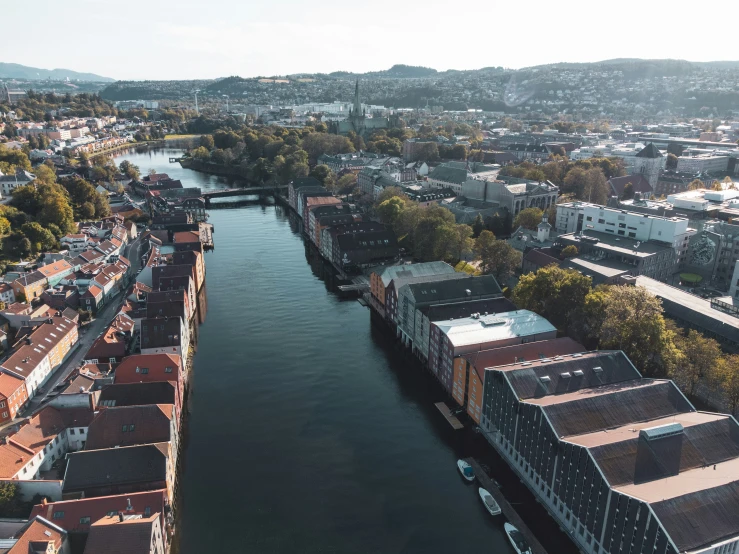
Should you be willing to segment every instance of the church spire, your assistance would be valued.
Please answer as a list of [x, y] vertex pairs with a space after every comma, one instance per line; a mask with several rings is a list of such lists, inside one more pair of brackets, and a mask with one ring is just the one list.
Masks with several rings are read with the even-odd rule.
[[360, 100], [359, 99], [359, 86], [358, 79], [356, 80], [355, 89], [354, 102], [354, 106], [353, 110], [355, 115], [358, 115], [362, 113]]

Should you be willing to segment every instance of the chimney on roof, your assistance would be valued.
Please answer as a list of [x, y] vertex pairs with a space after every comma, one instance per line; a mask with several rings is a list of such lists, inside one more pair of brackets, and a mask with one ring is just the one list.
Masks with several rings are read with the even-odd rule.
[[124, 516], [123, 512], [118, 512], [118, 516], [119, 522], [123, 522], [124, 520]]
[[131, 503], [130, 498], [127, 498], [127, 505], [126, 510], [130, 512], [131, 511], [133, 511], [133, 507]]

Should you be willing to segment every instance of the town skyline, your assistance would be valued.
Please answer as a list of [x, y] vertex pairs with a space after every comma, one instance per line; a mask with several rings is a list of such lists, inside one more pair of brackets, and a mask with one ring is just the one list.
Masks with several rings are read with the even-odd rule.
[[[267, 5], [241, 5], [228, 0], [215, 0], [206, 12], [200, 3], [188, 0], [173, 10], [170, 4], [158, 1], [133, 0], [125, 12], [98, 0], [72, 0], [68, 5], [81, 28], [105, 28], [113, 23], [122, 33], [111, 43], [76, 49], [50, 49], [42, 42], [31, 41], [9, 61], [39, 68], [62, 67], [127, 80], [211, 79], [235, 74], [245, 77], [347, 71], [361, 73], [386, 69], [397, 63], [446, 70], [470, 70], [493, 66], [515, 69], [561, 62], [586, 63], [619, 58], [678, 59], [700, 62], [729, 60], [732, 54], [708, 41], [664, 41], [658, 33], [646, 33], [640, 40], [627, 42], [597, 39], [601, 32], [590, 35], [589, 5], [579, 0], [568, 5], [568, 13], [552, 16], [546, 3], [534, 1], [523, 28], [505, 22], [515, 22], [521, 17], [512, 4], [493, 5], [473, 0], [456, 13], [442, 15], [449, 32], [434, 32], [434, 41], [423, 30], [422, 21], [441, 16], [441, 4], [421, 4], [415, 0], [400, 5], [382, 0], [369, 13], [362, 6], [344, 5], [333, 0], [323, 1], [314, 14], [308, 14], [296, 0], [277, 0]], [[681, 26], [684, 14], [629, 0], [608, 17], [608, 28], [617, 33], [634, 28], [634, 13], [643, 21], [652, 21], [667, 29]], [[59, 29], [54, 3], [45, 0], [38, 6], [16, 4], [8, 8], [11, 21], [33, 21], [35, 31], [51, 37]], [[556, 26], [567, 24], [575, 31], [560, 32]], [[718, 8], [731, 6], [727, 1], [719, 1]], [[154, 26], [142, 23], [142, 13]]]

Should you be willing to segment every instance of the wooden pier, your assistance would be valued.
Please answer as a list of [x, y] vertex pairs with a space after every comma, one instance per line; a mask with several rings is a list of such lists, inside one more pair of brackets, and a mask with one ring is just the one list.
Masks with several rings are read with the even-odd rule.
[[464, 428], [464, 425], [459, 421], [457, 417], [452, 414], [450, 408], [443, 402], [438, 402], [434, 404], [435, 406], [447, 421], [451, 425], [454, 430], [460, 430]]
[[490, 478], [477, 461], [473, 458], [464, 459], [473, 469], [480, 486], [487, 490], [493, 497], [500, 507], [502, 512], [506, 519], [520, 531], [524, 538], [531, 548], [531, 554], [547, 554], [547, 552], [518, 514], [511, 504], [507, 501], [494, 481]]

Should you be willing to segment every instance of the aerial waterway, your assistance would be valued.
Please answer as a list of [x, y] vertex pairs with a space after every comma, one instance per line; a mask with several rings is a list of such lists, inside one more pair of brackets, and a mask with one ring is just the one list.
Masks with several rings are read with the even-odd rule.
[[[503, 532], [503, 517], [493, 518], [481, 504], [476, 485], [466, 485], [454, 465], [459, 457], [473, 456], [491, 466], [493, 476], [550, 553], [573, 553], [575, 548], [474, 430], [454, 431], [432, 405], [446, 398], [439, 385], [402, 354], [391, 337], [371, 323], [368, 310], [355, 301], [343, 300], [331, 290], [330, 270], [303, 244], [294, 217], [279, 205], [256, 205], [210, 212], [218, 248], [207, 256], [208, 320], [202, 325], [195, 359], [179, 513], [179, 553], [234, 552], [269, 554], [396, 554], [514, 553]], [[130, 160], [145, 172], [152, 168], [204, 190], [234, 187], [234, 181], [185, 169], [167, 160], [181, 151], [163, 149], [120, 155], [115, 161]]]

